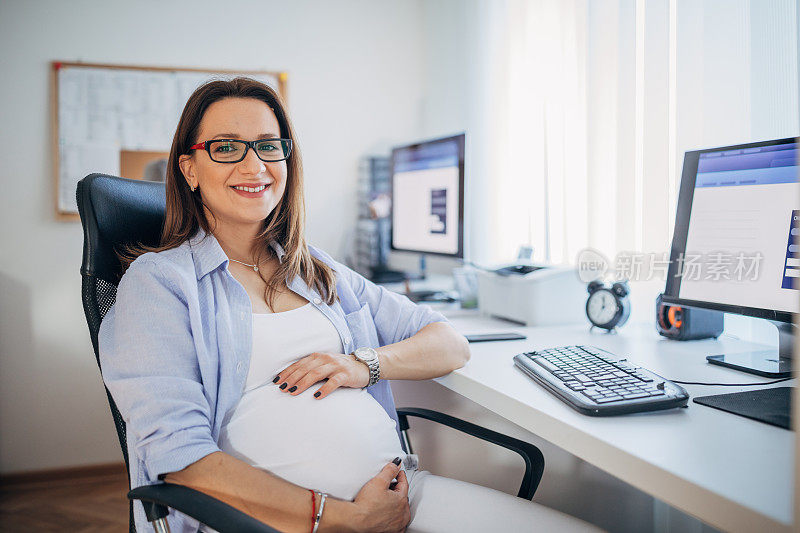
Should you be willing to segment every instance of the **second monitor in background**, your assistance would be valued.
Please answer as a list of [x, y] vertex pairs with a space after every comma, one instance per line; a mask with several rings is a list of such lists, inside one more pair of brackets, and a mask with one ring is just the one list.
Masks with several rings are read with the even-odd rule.
[[425, 278], [425, 254], [431, 254], [463, 258], [464, 252], [464, 165], [465, 134], [433, 140], [395, 148], [392, 154], [392, 224], [391, 249], [420, 253], [420, 275], [411, 277]]

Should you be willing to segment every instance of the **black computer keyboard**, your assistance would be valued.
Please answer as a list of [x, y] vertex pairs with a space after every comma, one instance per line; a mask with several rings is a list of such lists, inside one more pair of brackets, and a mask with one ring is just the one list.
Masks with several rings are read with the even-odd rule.
[[690, 396], [683, 388], [658, 375], [604, 350], [591, 346], [579, 346], [575, 345], [541, 350], [519, 354], [514, 357], [515, 364], [560, 399], [581, 413], [593, 416], [606, 416], [629, 413], [652, 411], [686, 406]]

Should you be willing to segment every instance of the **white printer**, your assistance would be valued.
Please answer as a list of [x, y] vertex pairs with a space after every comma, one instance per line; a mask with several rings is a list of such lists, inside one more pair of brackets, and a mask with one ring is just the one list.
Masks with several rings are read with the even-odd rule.
[[546, 326], [566, 324], [588, 323], [586, 318], [585, 307], [588, 295], [585, 283], [581, 281], [575, 268], [534, 263], [510, 265], [493, 270], [481, 270], [477, 272], [478, 280], [478, 305], [482, 313], [519, 322], [529, 326]]

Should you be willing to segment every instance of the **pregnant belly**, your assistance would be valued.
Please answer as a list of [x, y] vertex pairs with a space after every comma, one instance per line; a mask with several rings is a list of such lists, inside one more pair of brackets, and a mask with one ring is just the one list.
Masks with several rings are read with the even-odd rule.
[[226, 418], [219, 439], [220, 449], [256, 467], [261, 468], [302, 487], [316, 489], [346, 500], [352, 500], [364, 484], [377, 474], [392, 458], [404, 456], [393, 421], [382, 407], [366, 390], [345, 388], [338, 389], [321, 400], [312, 397], [316, 386], [297, 396], [290, 396], [270, 383], [246, 392], [235, 409]]

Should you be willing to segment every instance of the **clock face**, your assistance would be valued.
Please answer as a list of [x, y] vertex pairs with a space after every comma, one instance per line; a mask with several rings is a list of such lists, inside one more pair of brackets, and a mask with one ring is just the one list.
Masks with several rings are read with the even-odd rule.
[[618, 311], [618, 305], [615, 297], [608, 289], [600, 289], [590, 295], [587, 305], [587, 313], [589, 318], [595, 325], [602, 326], [606, 325], [613, 321]]

